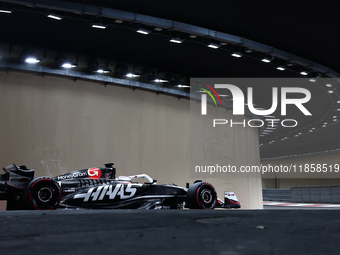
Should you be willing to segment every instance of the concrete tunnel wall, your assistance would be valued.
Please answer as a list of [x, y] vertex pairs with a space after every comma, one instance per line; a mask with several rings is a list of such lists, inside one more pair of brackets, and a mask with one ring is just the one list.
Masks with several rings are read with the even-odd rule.
[[[89, 167], [99, 167], [108, 162], [114, 162], [119, 176], [145, 173], [158, 180], [158, 183], [175, 183], [181, 186], [194, 181], [190, 176], [190, 104], [188, 100], [166, 95], [161, 95], [151, 92], [110, 85], [106, 87], [98, 82], [79, 80], [75, 82], [68, 77], [47, 76], [43, 77], [35, 73], [28, 73], [16, 71], [0, 72], [0, 162], [2, 166], [13, 164], [25, 164], [36, 171], [36, 176], [54, 176]], [[262, 191], [261, 176], [257, 178], [218, 179], [214, 178], [205, 179], [215, 186], [219, 197], [223, 199], [223, 192], [232, 186], [244, 209], [262, 209]], [[258, 133], [255, 131], [238, 133], [235, 128], [230, 138], [238, 140], [237, 152], [232, 155], [239, 158], [243, 153], [249, 157], [248, 165], [259, 165]], [[241, 143], [246, 139], [248, 143]]]

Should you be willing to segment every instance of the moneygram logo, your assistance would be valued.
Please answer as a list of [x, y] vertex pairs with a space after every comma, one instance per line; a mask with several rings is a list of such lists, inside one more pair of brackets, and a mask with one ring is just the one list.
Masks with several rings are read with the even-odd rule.
[[100, 178], [101, 176], [101, 170], [98, 168], [89, 168], [88, 171], [88, 175], [90, 178], [95, 180]]
[[[255, 115], [260, 116], [266, 116], [274, 113], [277, 109], [280, 98], [281, 116], [287, 116], [287, 105], [294, 105], [306, 116], [311, 116], [312, 114], [308, 111], [304, 105], [306, 103], [311, 99], [311, 94], [309, 90], [299, 87], [281, 87], [281, 97], [278, 96], [278, 87], [272, 87], [272, 106], [268, 109], [255, 109], [253, 102], [253, 87], [247, 87], [247, 104], [245, 104], [245, 97], [243, 91], [238, 87], [232, 84], [215, 84], [214, 88], [208, 84], [199, 83], [210, 89], [217, 97], [220, 101], [222, 107], [222, 102], [219, 95], [215, 89], [226, 89], [231, 92], [233, 100], [233, 115], [245, 115], [245, 106], [247, 106], [249, 111]], [[208, 90], [200, 87], [199, 89], [207, 93], [202, 95], [201, 96], [201, 115], [207, 115], [207, 95], [208, 94], [214, 101], [215, 106], [217, 106], [216, 100]], [[285, 119], [281, 121], [280, 119], [267, 119], [271, 121], [271, 125], [274, 125], [274, 121], [279, 122], [280, 120], [282, 127], [294, 127], [298, 124], [296, 119]], [[260, 127], [264, 125], [264, 120], [259, 119], [248, 120], [248, 126], [253, 127]], [[213, 127], [219, 124], [226, 124], [231, 122], [231, 127], [233, 122], [223, 119], [214, 119]], [[302, 98], [288, 98], [288, 93], [301, 94]], [[245, 121], [240, 123], [233, 123], [238, 124], [242, 124], [246, 127]], [[261, 124], [254, 124], [259, 123]]]

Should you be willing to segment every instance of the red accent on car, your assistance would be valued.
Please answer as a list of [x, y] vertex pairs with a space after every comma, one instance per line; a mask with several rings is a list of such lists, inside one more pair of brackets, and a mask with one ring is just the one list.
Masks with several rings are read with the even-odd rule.
[[101, 174], [101, 170], [98, 168], [89, 168], [88, 171], [88, 176], [92, 179], [96, 180], [100, 178], [102, 173]]

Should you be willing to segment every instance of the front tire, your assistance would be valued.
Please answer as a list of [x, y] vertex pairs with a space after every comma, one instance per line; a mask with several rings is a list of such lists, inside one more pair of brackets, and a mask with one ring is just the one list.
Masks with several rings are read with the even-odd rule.
[[60, 186], [54, 181], [48, 177], [40, 177], [31, 181], [25, 188], [23, 192], [23, 200], [28, 209], [45, 210], [51, 210], [56, 208], [59, 204], [61, 197], [61, 193]]
[[206, 182], [199, 182], [190, 186], [187, 193], [187, 207], [191, 209], [214, 209], [217, 203], [217, 195], [215, 189], [210, 183]]

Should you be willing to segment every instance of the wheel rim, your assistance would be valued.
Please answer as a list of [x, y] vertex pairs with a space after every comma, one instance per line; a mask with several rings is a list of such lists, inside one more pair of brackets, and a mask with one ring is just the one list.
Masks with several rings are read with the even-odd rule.
[[212, 202], [213, 198], [213, 196], [211, 190], [207, 189], [204, 189], [201, 194], [202, 201], [206, 204], [208, 204]]
[[41, 188], [38, 192], [38, 198], [40, 201], [45, 203], [50, 201], [51, 200], [53, 195], [53, 191], [50, 188], [45, 187]]

